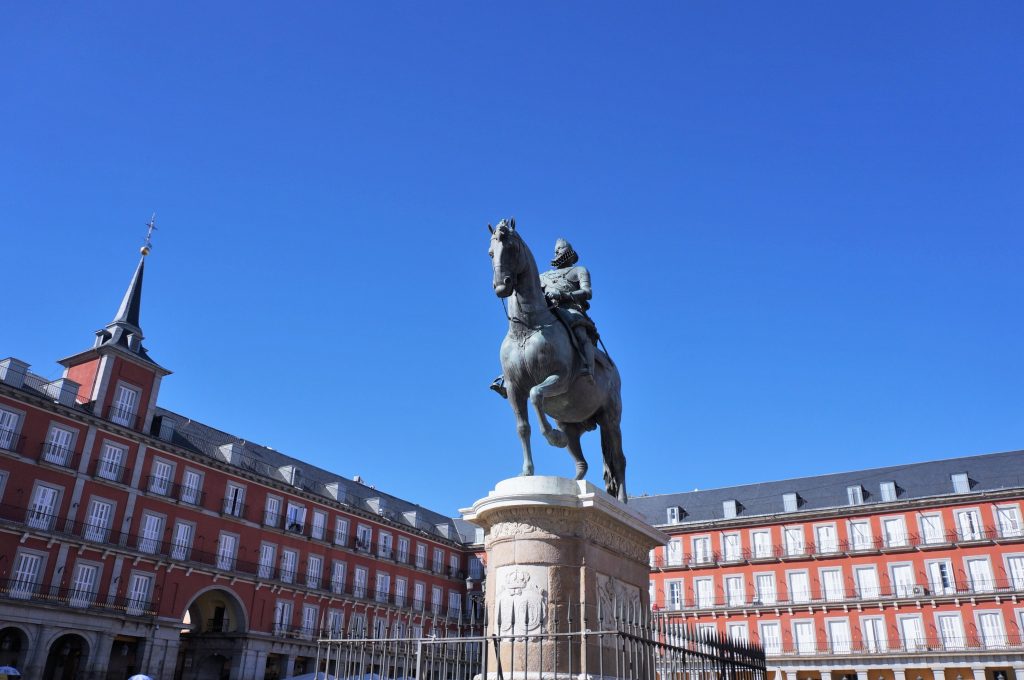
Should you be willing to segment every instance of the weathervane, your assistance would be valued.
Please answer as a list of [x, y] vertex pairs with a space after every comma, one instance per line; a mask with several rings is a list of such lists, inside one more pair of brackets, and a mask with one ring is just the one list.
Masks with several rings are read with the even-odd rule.
[[152, 247], [151, 239], [153, 231], [157, 229], [155, 222], [156, 213], [154, 212], [151, 217], [150, 221], [146, 225], [148, 229], [145, 239], [144, 244], [140, 249], [140, 251], [143, 257], [147, 256], [150, 252]]

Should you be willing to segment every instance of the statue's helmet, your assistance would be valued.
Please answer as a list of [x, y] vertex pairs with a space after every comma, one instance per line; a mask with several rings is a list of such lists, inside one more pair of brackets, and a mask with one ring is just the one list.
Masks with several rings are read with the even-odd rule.
[[578, 260], [578, 255], [569, 242], [563, 238], [559, 238], [555, 243], [554, 257], [551, 261], [552, 267], [561, 268], [575, 265]]

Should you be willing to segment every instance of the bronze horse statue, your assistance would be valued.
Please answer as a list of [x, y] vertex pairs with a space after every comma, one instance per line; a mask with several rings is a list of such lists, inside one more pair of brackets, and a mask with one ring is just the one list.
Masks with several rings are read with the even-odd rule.
[[[535, 259], [525, 242], [516, 231], [514, 219], [508, 219], [491, 228], [490, 255], [493, 269], [493, 288], [498, 297], [508, 299], [509, 328], [500, 348], [500, 359], [509, 401], [515, 414], [524, 457], [522, 476], [534, 475], [527, 399], [534, 405], [544, 438], [553, 446], [568, 449], [575, 462], [577, 480], [583, 479], [588, 468], [580, 443], [582, 433], [600, 427], [606, 491], [623, 503], [627, 502], [625, 479], [625, 457], [622, 449], [620, 379], [618, 370], [607, 354], [598, 350], [592, 376], [580, 376], [581, 358], [567, 327], [548, 306], [541, 284]], [[557, 430], [550, 425], [548, 416], [556, 420]]]

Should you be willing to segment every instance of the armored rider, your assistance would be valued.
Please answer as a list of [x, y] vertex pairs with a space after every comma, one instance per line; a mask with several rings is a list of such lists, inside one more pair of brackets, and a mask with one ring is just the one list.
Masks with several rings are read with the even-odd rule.
[[[551, 262], [552, 269], [541, 273], [539, 277], [548, 304], [556, 315], [560, 315], [575, 337], [575, 345], [583, 360], [579, 375], [593, 377], [595, 345], [598, 339], [598, 334], [594, 323], [587, 314], [592, 293], [589, 270], [577, 264], [579, 256], [566, 239], [560, 238], [556, 241], [554, 256]], [[498, 376], [489, 387], [503, 397], [507, 397], [503, 376]]]

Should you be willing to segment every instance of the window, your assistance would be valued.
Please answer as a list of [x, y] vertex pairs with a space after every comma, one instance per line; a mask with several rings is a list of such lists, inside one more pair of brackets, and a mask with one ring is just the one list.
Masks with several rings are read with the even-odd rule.
[[841, 568], [822, 569], [820, 575], [821, 579], [822, 593], [824, 599], [831, 602], [842, 601], [845, 597], [843, 577]]
[[369, 552], [372, 544], [372, 528], [366, 525], [358, 524], [356, 532], [356, 549], [362, 551]]
[[838, 552], [838, 539], [835, 525], [830, 524], [828, 525], [820, 525], [815, 528], [816, 548], [816, 552], [820, 554], [830, 554]]
[[302, 505], [288, 501], [286, 507], [286, 529], [291, 532], [298, 533], [302, 533], [304, 529], [306, 514], [306, 508]]
[[711, 552], [711, 544], [710, 537], [704, 536], [692, 537], [692, 562], [696, 564], [705, 564], [712, 561]]
[[940, 614], [936, 616], [936, 627], [939, 632], [939, 636], [945, 650], [956, 650], [964, 648], [964, 636], [961, 618], [959, 614]]
[[967, 573], [970, 583], [971, 592], [981, 593], [993, 591], [995, 586], [990, 562], [986, 556], [979, 558], [969, 558], [965, 560]]
[[770, 530], [760, 530], [751, 532], [754, 558], [769, 558], [773, 556]]
[[334, 540], [335, 544], [342, 546], [348, 546], [349, 522], [346, 518], [340, 517], [336, 517], [335, 526], [335, 533]]
[[421, 543], [417, 543], [416, 548], [416, 557], [415, 566], [421, 569], [425, 568], [426, 562], [426, 545]]
[[258, 573], [259, 578], [266, 579], [272, 578], [274, 566], [276, 559], [276, 545], [268, 543], [261, 543], [259, 556]]
[[794, 603], [806, 603], [810, 601], [810, 585], [808, 573], [805, 571], [796, 571], [792, 572], [788, 572], [787, 576], [790, 601]]
[[874, 566], [856, 566], [854, 569], [854, 576], [858, 591], [858, 594], [861, 599], [871, 599], [878, 598], [880, 594], [878, 577], [877, 572]]
[[905, 521], [903, 517], [882, 518], [882, 526], [883, 538], [885, 546], [891, 548], [907, 546], [909, 542], [906, 527]]
[[870, 524], [868, 520], [854, 520], [849, 523], [852, 546], [853, 550], [857, 551], [870, 550], [873, 546]]
[[335, 560], [332, 564], [331, 583], [331, 591], [336, 594], [341, 594], [344, 592], [347, 570], [347, 566], [345, 562]]
[[94, 598], [99, 567], [95, 565], [78, 563], [74, 569], [69, 596], [69, 604], [74, 607], [85, 607], [92, 603]]
[[898, 597], [904, 598], [913, 596], [916, 584], [912, 565], [908, 564], [899, 564], [890, 566], [890, 575], [894, 593]]
[[149, 486], [149, 491], [160, 495], [167, 496], [170, 491], [171, 480], [173, 475], [173, 466], [169, 463], [162, 460], [156, 459], [153, 463]]
[[682, 548], [682, 541], [678, 538], [673, 538], [666, 544], [666, 563], [670, 566], [678, 566], [682, 564], [683, 551]]
[[999, 612], [980, 612], [977, 614], [978, 624], [978, 629], [981, 635], [983, 646], [988, 649], [1001, 648], [1006, 645], [1006, 637], [1003, 625], [1002, 617]]
[[190, 469], [186, 469], [183, 474], [180, 501], [197, 506], [200, 502], [201, 488], [203, 478], [200, 472]]
[[441, 611], [443, 592], [441, 586], [433, 586], [431, 590], [431, 610], [433, 614], [440, 615]]
[[245, 493], [245, 487], [239, 484], [232, 482], [227, 482], [223, 508], [223, 512], [225, 515], [242, 518], [245, 514], [245, 507], [244, 503]]
[[694, 594], [695, 606], [699, 608], [709, 608], [714, 606], [714, 587], [712, 578], [694, 578]]
[[374, 619], [373, 632], [374, 638], [378, 639], [382, 639], [386, 638], [387, 633], [388, 621], [387, 617], [383, 616], [375, 616]]
[[217, 568], [224, 570], [231, 570], [234, 568], [238, 545], [238, 539], [237, 535], [223, 532], [219, 535], [217, 558]]
[[457, 618], [461, 612], [461, 595], [457, 592], [449, 591], [448, 598], [448, 618]]
[[115, 397], [109, 413], [109, 419], [113, 422], [120, 425], [129, 427], [133, 425], [136, 415], [139, 398], [139, 390], [127, 386], [123, 384], [118, 384], [115, 394]]
[[771, 605], [777, 603], [777, 593], [775, 576], [771, 573], [763, 573], [755, 575], [755, 585], [757, 598], [760, 604], [765, 605]]
[[395, 583], [395, 606], [402, 607], [406, 606], [407, 588], [407, 579], [403, 577], [397, 577]]
[[970, 481], [967, 473], [959, 473], [951, 475], [954, 493], [969, 493], [970, 489]]
[[274, 632], [279, 635], [290, 631], [293, 609], [293, 605], [291, 601], [284, 600], [280, 600], [276, 603], [274, 615]]
[[368, 570], [364, 567], [356, 566], [354, 574], [353, 596], [361, 598], [365, 598], [367, 594]]
[[30, 527], [47, 530], [52, 529], [56, 518], [56, 511], [60, 495], [60, 488], [52, 487], [37, 483], [34, 489], [27, 516], [27, 522]]
[[680, 610], [683, 606], [683, 580], [671, 580], [666, 583], [666, 608], [673, 610]]
[[779, 622], [762, 622], [760, 625], [760, 635], [761, 643], [767, 654], [772, 654], [776, 655], [781, 653], [781, 628]]
[[100, 542], [106, 542], [113, 515], [114, 504], [111, 502], [95, 498], [90, 501], [87, 512], [87, 519], [83, 531], [84, 537], [88, 540]]
[[470, 577], [476, 580], [482, 579], [483, 573], [483, 565], [480, 559], [475, 555], [469, 555], [469, 571]]
[[786, 547], [786, 553], [790, 556], [796, 556], [804, 554], [804, 539], [802, 526], [788, 527], [784, 528], [784, 532]]
[[130, 576], [126, 608], [127, 615], [140, 615], [144, 613], [149, 604], [149, 599], [153, 580], [152, 576], [144, 574], [134, 573]]
[[461, 562], [458, 554], [453, 552], [449, 554], [449, 575], [453, 577], [459, 576], [461, 572]]
[[327, 519], [327, 515], [325, 512], [318, 510], [313, 510], [311, 528], [311, 537], [315, 539], [322, 540], [324, 539], [326, 533]]
[[784, 512], [797, 512], [799, 505], [799, 496], [795, 493], [787, 493], [783, 495]]
[[898, 617], [899, 630], [902, 641], [903, 648], [908, 651], [919, 651], [927, 648], [923, 625], [921, 616], [904, 616]]
[[403, 623], [400, 619], [396, 619], [393, 625], [392, 630], [392, 639], [402, 639], [405, 631]]
[[282, 500], [280, 497], [268, 495], [265, 500], [264, 521], [265, 525], [271, 527], [279, 527], [281, 522], [281, 516]]
[[739, 510], [739, 503], [735, 500], [723, 501], [723, 517], [727, 519], [737, 517]]
[[940, 514], [936, 513], [934, 514], [921, 515], [920, 520], [922, 539], [925, 544], [937, 544], [945, 542], [942, 518]]
[[363, 639], [366, 634], [366, 623], [365, 614], [361, 613], [353, 613], [349, 625], [349, 637]]
[[187, 522], [179, 521], [175, 524], [172, 537], [171, 558], [177, 560], [185, 560], [189, 559], [191, 549], [194, 535], [194, 524]]
[[843, 654], [852, 652], [850, 628], [848, 620], [844, 619], [826, 621], [826, 630], [829, 646], [832, 653]]
[[741, 606], [745, 603], [743, 588], [743, 580], [742, 576], [734, 575], [724, 577], [724, 582], [727, 602], [728, 606], [734, 607]]
[[0, 407], [0, 449], [11, 451], [15, 450], [18, 440], [17, 436], [19, 420], [19, 414]]
[[847, 492], [849, 505], [862, 505], [864, 502], [863, 486], [857, 485], [853, 486], [847, 487]]
[[14, 563], [13, 579], [9, 587], [9, 595], [14, 598], [21, 599], [30, 599], [37, 589], [43, 559], [41, 555], [27, 552], [19, 552]]
[[443, 571], [444, 557], [444, 551], [439, 548], [434, 548], [433, 553], [433, 571], [436, 573], [440, 573]]
[[425, 584], [421, 582], [414, 582], [414, 599], [413, 603], [414, 607], [417, 611], [423, 611], [425, 600]]
[[404, 564], [409, 562], [409, 558], [410, 543], [409, 539], [403, 536], [399, 536], [397, 540], [397, 561]]
[[677, 506], [671, 506], [667, 508], [667, 524], [675, 524], [679, 523], [681, 515], [680, 508]]
[[322, 573], [323, 557], [310, 554], [307, 558], [307, 564], [306, 583], [307, 587], [315, 589], [320, 588]]
[[127, 453], [126, 447], [108, 442], [104, 442], [97, 468], [96, 473], [98, 477], [112, 481], [118, 482], [122, 481], [122, 476], [123, 468], [122, 461], [125, 460]]
[[1009, 579], [1011, 587], [1015, 590], [1024, 590], [1024, 556], [1018, 555], [1015, 555], [1006, 557], [1006, 569]]
[[954, 513], [958, 530], [959, 537], [961, 541], [968, 541], [981, 540], [983, 536], [980, 518], [977, 510], [972, 509], [970, 510], [959, 510]]
[[872, 653], [885, 652], [888, 648], [885, 624], [881, 617], [866, 617], [861, 619], [862, 627], [863, 643], [866, 651]]
[[326, 632], [331, 639], [337, 639], [341, 637], [344, 624], [344, 618], [343, 611], [338, 609], [329, 609], [327, 617], [327, 627]]
[[318, 615], [318, 608], [316, 605], [304, 604], [302, 612], [302, 628], [301, 633], [303, 637], [307, 638], [312, 637], [316, 630], [316, 623]]
[[1020, 511], [1017, 506], [1003, 506], [996, 508], [995, 512], [999, 535], [1005, 538], [1022, 536]]
[[382, 531], [378, 532], [378, 556], [383, 558], [390, 559], [392, 556], [392, 534]]
[[283, 549], [281, 553], [281, 558], [279, 579], [283, 582], [288, 583], [292, 583], [295, 579], [298, 560], [298, 552], [288, 549]]
[[802, 621], [793, 621], [793, 636], [797, 653], [801, 655], [810, 655], [816, 652], [815, 630], [813, 621]]
[[375, 601], [382, 603], [387, 603], [390, 595], [390, 575], [386, 573], [378, 571], [376, 575], [375, 590]]
[[156, 553], [160, 543], [163, 531], [164, 517], [146, 512], [142, 516], [140, 523], [140, 532], [138, 545], [138, 549], [142, 552], [152, 554]]
[[929, 582], [929, 586], [931, 593], [936, 595], [951, 594], [955, 593], [955, 587], [951, 563], [944, 560], [928, 562], [926, 566]]
[[883, 502], [891, 502], [897, 500], [897, 488], [895, 482], [891, 481], [883, 482], [880, 485], [881, 498]]
[[722, 534], [723, 557], [725, 561], [733, 562], [742, 559], [740, 540], [740, 535], [736, 533]]
[[70, 429], [52, 424], [43, 447], [43, 460], [56, 465], [65, 466], [70, 466], [75, 432]]

